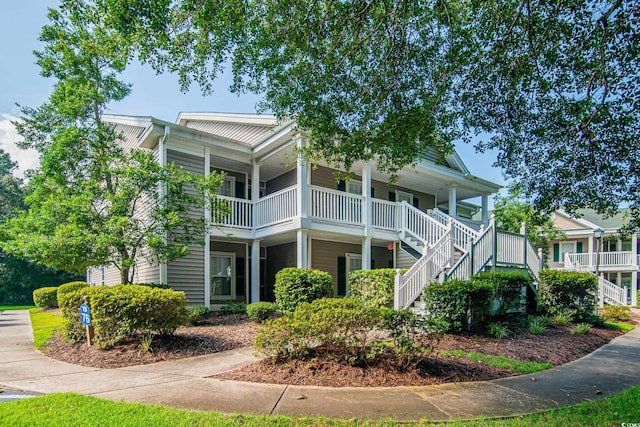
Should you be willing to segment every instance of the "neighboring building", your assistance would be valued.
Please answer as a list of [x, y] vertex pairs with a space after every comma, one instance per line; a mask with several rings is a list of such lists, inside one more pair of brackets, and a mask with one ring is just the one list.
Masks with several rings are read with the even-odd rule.
[[[425, 152], [415, 166], [403, 168], [391, 185], [390, 176], [377, 170], [375, 162], [353, 164], [354, 177], [346, 181], [336, 179], [335, 170], [322, 163], [314, 167], [296, 158], [296, 147], [305, 146], [305, 137], [296, 131], [294, 122], [278, 124], [274, 116], [246, 114], [182, 113], [174, 124], [153, 118], [109, 115], [103, 117], [105, 122], [112, 123], [122, 132], [126, 146], [150, 149], [161, 164], [173, 162], [196, 174], [207, 174], [215, 170], [226, 174], [220, 194], [232, 210], [219, 227], [213, 227], [204, 247], [191, 246], [188, 256], [162, 265], [138, 265], [135, 281], [167, 283], [176, 289], [185, 291], [190, 304], [214, 307], [233, 301], [249, 302], [272, 299], [276, 272], [285, 267], [307, 267], [321, 269], [332, 275], [337, 296], [348, 294], [348, 272], [358, 269], [411, 267], [422, 257], [421, 268], [429, 268], [428, 274], [422, 275], [418, 286], [403, 298], [403, 307], [412, 302], [425, 286], [464, 254], [479, 233], [434, 208], [444, 206], [454, 219], [459, 211], [468, 218], [476, 208], [460, 201], [480, 197], [482, 222], [488, 226], [487, 199], [501, 186], [471, 175], [456, 152], [446, 156], [444, 165], [435, 150]], [[95, 284], [114, 284], [120, 279], [114, 268], [92, 268], [88, 273], [88, 282]], [[469, 268], [461, 266], [456, 275], [474, 268], [473, 260]], [[194, 215], [210, 215], [207, 210]]]
[[[620, 236], [619, 231], [625, 221], [624, 217], [627, 209], [622, 209], [614, 217], [605, 219], [591, 210], [578, 210], [579, 218], [572, 217], [562, 210], [555, 212], [554, 217], [554, 224], [565, 233], [565, 238], [555, 240], [550, 243], [550, 258], [548, 262], [550, 268], [566, 269], [593, 272], [597, 270], [604, 277], [606, 289], [611, 295], [605, 293], [606, 299], [613, 303], [618, 302], [627, 305], [637, 306], [638, 276], [640, 269], [640, 245], [638, 241], [638, 232], [624, 238]], [[598, 229], [602, 230], [602, 236], [599, 240], [594, 232]]]

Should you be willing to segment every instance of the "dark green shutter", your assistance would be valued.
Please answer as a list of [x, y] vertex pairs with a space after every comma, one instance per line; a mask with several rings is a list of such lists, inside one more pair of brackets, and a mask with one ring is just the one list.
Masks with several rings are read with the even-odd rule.
[[419, 201], [417, 197], [413, 197], [413, 205], [417, 210], [419, 207]]
[[395, 202], [396, 200], [396, 196], [395, 192], [389, 192], [389, 195], [388, 200], [392, 202]]
[[583, 249], [583, 247], [582, 242], [577, 242], [576, 247], [577, 253], [582, 253]]
[[375, 192], [373, 187], [371, 187], [370, 192], [371, 198], [374, 198], [375, 196]]
[[243, 182], [238, 182], [237, 180], [235, 190], [235, 197], [237, 198], [244, 199], [245, 197], [245, 183]]
[[375, 260], [373, 259], [371, 259], [371, 270], [374, 270], [375, 268]]
[[339, 180], [337, 184], [337, 190], [340, 191], [346, 191], [346, 184], [345, 180]]
[[338, 257], [337, 260], [337, 296], [345, 296], [346, 292], [346, 257]]
[[559, 247], [559, 243], [554, 243], [553, 246], [553, 261], [555, 262], [559, 262], [559, 255], [560, 251]]

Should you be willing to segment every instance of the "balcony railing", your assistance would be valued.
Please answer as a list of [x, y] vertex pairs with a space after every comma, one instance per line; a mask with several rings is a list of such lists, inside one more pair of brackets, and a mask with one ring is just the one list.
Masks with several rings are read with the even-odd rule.
[[[604, 268], [611, 267], [631, 267], [640, 265], [640, 256], [636, 255], [630, 251], [619, 251], [617, 252], [601, 252], [599, 255], [599, 266]], [[597, 263], [596, 258], [598, 254], [594, 253], [568, 253], [567, 257], [571, 264], [579, 266], [585, 269], [594, 269]]]
[[256, 211], [255, 228], [262, 228], [275, 225], [291, 219], [297, 215], [297, 203], [296, 205], [297, 190], [295, 186], [278, 191], [258, 200], [256, 204]]
[[308, 207], [310, 216], [318, 219], [342, 223], [358, 225], [362, 224], [362, 196], [357, 195], [341, 191], [328, 189], [319, 187], [309, 186], [309, 205]]

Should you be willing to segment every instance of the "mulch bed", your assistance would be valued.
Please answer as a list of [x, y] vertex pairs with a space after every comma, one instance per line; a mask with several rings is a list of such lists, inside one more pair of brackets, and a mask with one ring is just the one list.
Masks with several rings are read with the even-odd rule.
[[[453, 382], [480, 381], [506, 377], [519, 374], [508, 370], [495, 368], [464, 358], [459, 359], [440, 355], [445, 350], [461, 349], [467, 351], [475, 351], [488, 355], [503, 356], [524, 361], [543, 362], [559, 365], [581, 357], [595, 350], [620, 334], [617, 330], [594, 327], [587, 335], [571, 335], [568, 327], [551, 327], [542, 335], [533, 335], [524, 330], [517, 330], [514, 337], [507, 339], [497, 339], [487, 336], [471, 334], [455, 335], [447, 334], [441, 339], [434, 353], [406, 372], [399, 372], [391, 361], [382, 357], [375, 363], [364, 368], [327, 358], [320, 354], [312, 354], [305, 360], [292, 361], [284, 364], [276, 364], [264, 360], [234, 371], [221, 374], [216, 378], [256, 382], [340, 387], [405, 386], [426, 385]], [[72, 345], [57, 335], [43, 350], [49, 357], [84, 366], [103, 368], [115, 368], [185, 358], [250, 346], [259, 325], [249, 320], [245, 314], [229, 315], [213, 314], [199, 326], [179, 327], [173, 336], [154, 336], [150, 351], [144, 351], [138, 339], [124, 342], [108, 350], [102, 350], [80, 343]]]

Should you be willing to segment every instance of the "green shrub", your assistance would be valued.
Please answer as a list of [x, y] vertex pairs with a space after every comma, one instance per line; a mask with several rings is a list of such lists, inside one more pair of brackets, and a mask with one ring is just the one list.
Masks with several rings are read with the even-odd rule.
[[221, 307], [221, 313], [225, 315], [245, 313], [247, 305], [243, 302], [230, 302], [223, 304]]
[[543, 316], [537, 316], [535, 317], [530, 317], [528, 322], [529, 332], [534, 335], [540, 335], [545, 332], [548, 328], [549, 323], [549, 319]]
[[576, 326], [570, 330], [572, 331], [570, 331], [572, 335], [583, 335], [589, 332], [592, 326], [588, 323], [580, 323], [576, 325], [574, 325]]
[[264, 327], [260, 328], [254, 341], [254, 345], [257, 352], [281, 361], [297, 358], [304, 358], [312, 347], [319, 347], [333, 357], [346, 360], [353, 364], [367, 360], [372, 355], [367, 351], [371, 348], [366, 336], [372, 331], [382, 326], [383, 317], [379, 309], [364, 306], [357, 300], [353, 298], [327, 298], [316, 300], [310, 303], [301, 303], [296, 310], [292, 313], [266, 323]]
[[508, 338], [509, 334], [509, 330], [508, 330], [507, 326], [501, 323], [492, 323], [490, 324], [489, 325], [489, 331], [490, 335], [496, 338], [500, 339], [504, 339]]
[[[437, 319], [416, 314], [410, 310], [396, 310], [384, 308], [384, 328], [388, 331], [392, 341], [390, 348], [393, 352], [395, 357], [394, 365], [398, 370], [403, 371], [415, 366], [431, 354], [448, 326], [446, 322]], [[378, 346], [389, 347], [386, 342], [377, 342]]]
[[374, 307], [393, 307], [394, 291], [394, 286], [396, 273], [396, 269], [377, 269], [375, 270], [357, 270], [350, 273], [349, 278], [350, 289], [349, 291], [351, 296], [360, 300], [366, 305]]
[[89, 283], [82, 281], [73, 281], [75, 282], [70, 282], [62, 284], [58, 287], [57, 294], [57, 300], [60, 301], [64, 294], [68, 293], [84, 288], [89, 287]]
[[197, 305], [199, 306], [190, 306], [186, 307], [186, 311], [187, 323], [191, 325], [197, 325], [208, 317], [210, 313], [210, 309], [206, 307]]
[[556, 325], [561, 326], [565, 326], [573, 321], [575, 314], [575, 310], [569, 310], [566, 309], [562, 310], [556, 310], [554, 316], [553, 314], [552, 320]]
[[542, 312], [552, 314], [553, 316], [554, 310], [571, 310], [575, 311], [575, 319], [580, 321], [593, 314], [595, 309], [595, 297], [598, 287], [597, 278], [591, 274], [570, 271], [550, 270], [543, 270], [540, 274], [540, 283], [538, 293], [538, 305]]
[[502, 316], [508, 313], [516, 311], [521, 311], [521, 309], [526, 307], [526, 294], [522, 292], [533, 283], [533, 279], [527, 274], [520, 271], [509, 271], [495, 270], [497, 271], [482, 272], [474, 276], [474, 279], [480, 280], [489, 283], [493, 286], [493, 297], [494, 305], [491, 310], [491, 314], [497, 316]]
[[38, 307], [47, 308], [51, 308], [58, 307], [57, 293], [58, 287], [43, 287], [33, 291], [33, 298], [34, 304]]
[[608, 305], [603, 308], [599, 310], [602, 317], [606, 320], [618, 321], [622, 321], [622, 322], [630, 320], [630, 306], [614, 306]]
[[265, 322], [267, 320], [274, 315], [276, 311], [276, 307], [274, 303], [268, 302], [257, 302], [247, 305], [246, 312], [250, 320], [261, 323]]
[[136, 285], [140, 286], [144, 286], [152, 288], [165, 289], [172, 289], [168, 284], [158, 283], [137, 283]]
[[179, 326], [185, 322], [186, 314], [186, 297], [183, 292], [153, 288], [135, 285], [116, 285], [85, 288], [65, 294], [60, 302], [62, 314], [65, 320], [65, 334], [71, 340], [76, 342], [82, 339], [84, 327], [80, 324], [79, 309], [83, 295], [88, 295], [95, 335], [95, 344], [102, 348], [113, 346], [125, 338], [154, 333], [166, 334], [171, 333]]
[[425, 310], [434, 318], [448, 323], [450, 331], [459, 331], [476, 326], [482, 320], [488, 309], [493, 292], [493, 286], [489, 283], [476, 279], [466, 281], [454, 280], [448, 282], [432, 284], [423, 290], [423, 300], [426, 304]]
[[584, 322], [584, 323], [588, 323], [594, 326], [598, 326], [601, 327], [605, 325], [605, 319], [602, 317], [597, 315], [591, 314], [588, 315], [583, 318]]
[[278, 310], [284, 313], [293, 312], [302, 302], [311, 302], [318, 299], [332, 297], [334, 293], [332, 277], [328, 273], [319, 270], [299, 268], [285, 268], [277, 273], [274, 288], [275, 300]]

